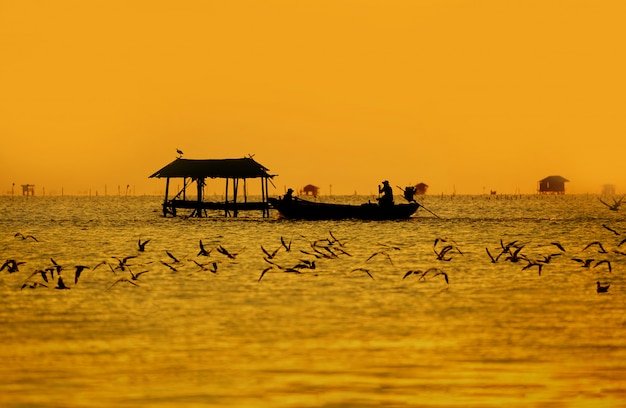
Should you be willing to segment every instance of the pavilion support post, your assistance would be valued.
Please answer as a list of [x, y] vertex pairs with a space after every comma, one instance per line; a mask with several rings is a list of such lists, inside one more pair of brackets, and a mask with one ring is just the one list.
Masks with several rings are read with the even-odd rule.
[[262, 177], [261, 180], [261, 184], [262, 198], [263, 206], [262, 215], [264, 218], [269, 217], [269, 208], [267, 204], [268, 200], [268, 181], [267, 177]]
[[236, 217], [238, 216], [237, 201], [238, 189], [238, 185], [239, 179], [235, 178], [233, 178], [233, 216]]
[[170, 177], [166, 178], [165, 195], [163, 204], [162, 208], [163, 212], [163, 216], [166, 217], [168, 212], [168, 207], [167, 209], [168, 201], [169, 188], [170, 182]]
[[204, 215], [203, 212], [203, 205], [202, 207], [203, 199], [203, 192], [205, 181], [205, 179], [200, 177], [196, 179], [197, 189], [197, 198], [196, 217], [201, 217]]
[[225, 178], [225, 212], [224, 216], [227, 217], [231, 214], [229, 214], [228, 205], [228, 195], [229, 179], [227, 178]]

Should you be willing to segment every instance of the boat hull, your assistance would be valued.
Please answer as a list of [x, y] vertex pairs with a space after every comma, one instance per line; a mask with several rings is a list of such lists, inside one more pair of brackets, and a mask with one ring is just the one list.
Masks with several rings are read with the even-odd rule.
[[274, 198], [268, 199], [272, 207], [278, 211], [282, 217], [290, 219], [315, 220], [332, 220], [349, 219], [372, 220], [392, 220], [407, 219], [416, 212], [419, 207], [419, 203], [398, 204], [391, 206], [381, 206], [375, 203], [367, 203], [359, 205], [320, 203], [298, 199], [294, 199], [290, 201]]

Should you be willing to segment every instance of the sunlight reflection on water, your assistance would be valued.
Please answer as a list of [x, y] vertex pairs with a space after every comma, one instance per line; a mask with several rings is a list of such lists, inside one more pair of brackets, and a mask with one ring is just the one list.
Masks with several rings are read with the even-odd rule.
[[[558, 406], [623, 405], [626, 400], [626, 322], [622, 255], [613, 252], [621, 240], [602, 224], [626, 233], [622, 212], [607, 211], [593, 196], [525, 197], [425, 197], [425, 205], [442, 219], [420, 209], [417, 218], [401, 222], [296, 222], [252, 216], [228, 220], [218, 215], [209, 219], [161, 218], [159, 197], [62, 197], [0, 198], [4, 217], [0, 221], [2, 258], [24, 260], [19, 272], [0, 274], [3, 365], [0, 401], [3, 406], [286, 406], [501, 406], [554, 405]], [[292, 241], [292, 251], [279, 251], [274, 261], [287, 267], [311, 257], [311, 240], [329, 238], [329, 230], [344, 243], [345, 254], [333, 259], [316, 259], [317, 269], [295, 274], [272, 269], [258, 282], [262, 269], [269, 267], [259, 246], [274, 250], [281, 246], [280, 236]], [[485, 248], [496, 254], [501, 242], [520, 241], [523, 253], [533, 259], [560, 251], [551, 242], [558, 241], [567, 249], [539, 271], [534, 267], [523, 271], [526, 261], [491, 263]], [[51, 266], [50, 257], [67, 267], [63, 274], [72, 290], [19, 289], [34, 270]], [[105, 267], [85, 271], [74, 285], [73, 265], [84, 264], [92, 267], [105, 260], [115, 266], [113, 257], [138, 256], [127, 261], [133, 272], [149, 271], [132, 284], [114, 281], [130, 273]], [[454, 242], [463, 253], [451, 252], [450, 261], [437, 261], [433, 246], [436, 237]], [[572, 257], [588, 257], [611, 260], [613, 267], [582, 268]], [[433, 272], [420, 279], [417, 273], [402, 279], [407, 270], [425, 270], [433, 266], [447, 273], [450, 283]], [[218, 273], [203, 271], [195, 262], [218, 261]], [[584, 247], [593, 240], [603, 241], [608, 254]], [[214, 250], [219, 244], [238, 254], [233, 261]], [[595, 281], [612, 283], [608, 294], [596, 294]], [[209, 258], [197, 256], [200, 239], [212, 251]], [[40, 242], [14, 238], [17, 231], [37, 236]], [[151, 239], [144, 253], [137, 252], [138, 238]], [[166, 250], [182, 261], [174, 265]], [[388, 253], [369, 259], [378, 250]], [[371, 277], [355, 268], [367, 268]]]

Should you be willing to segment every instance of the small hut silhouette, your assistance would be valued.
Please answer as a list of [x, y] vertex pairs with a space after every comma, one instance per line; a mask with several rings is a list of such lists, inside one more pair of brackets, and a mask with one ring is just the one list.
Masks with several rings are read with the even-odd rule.
[[306, 195], [311, 195], [316, 198], [319, 192], [319, 187], [315, 186], [311, 184], [307, 184], [309, 185], [304, 186], [301, 192], [305, 194]]
[[25, 185], [21, 185], [23, 195], [29, 196], [30, 195], [35, 195], [34, 185], [32, 184], [23, 184]]
[[565, 194], [565, 183], [570, 181], [558, 175], [556, 176], [549, 176], [539, 181], [539, 186], [538, 190], [540, 194]]

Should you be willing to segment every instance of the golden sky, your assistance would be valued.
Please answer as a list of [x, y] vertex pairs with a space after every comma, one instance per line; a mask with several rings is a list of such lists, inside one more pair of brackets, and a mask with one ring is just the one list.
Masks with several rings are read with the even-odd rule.
[[[237, 158], [251, 155], [275, 174], [275, 194], [310, 183], [321, 187], [321, 194], [363, 194], [377, 193], [376, 187], [384, 178], [401, 187], [425, 181], [431, 194], [535, 193], [538, 179], [557, 174], [570, 180], [565, 189], [570, 193], [600, 193], [603, 184], [614, 184], [619, 194], [626, 193], [626, 57], [624, 52], [626, 1], [577, 0], [559, 1], [536, 0], [265, 1], [53, 0], [0, 0], [0, 195], [11, 191], [11, 184], [35, 183], [38, 194], [72, 194], [117, 192], [117, 186], [131, 185], [136, 194], [152, 194], [164, 190], [164, 181], [147, 177], [174, 159], [178, 147], [186, 158]], [[221, 193], [223, 182], [207, 187]]]

